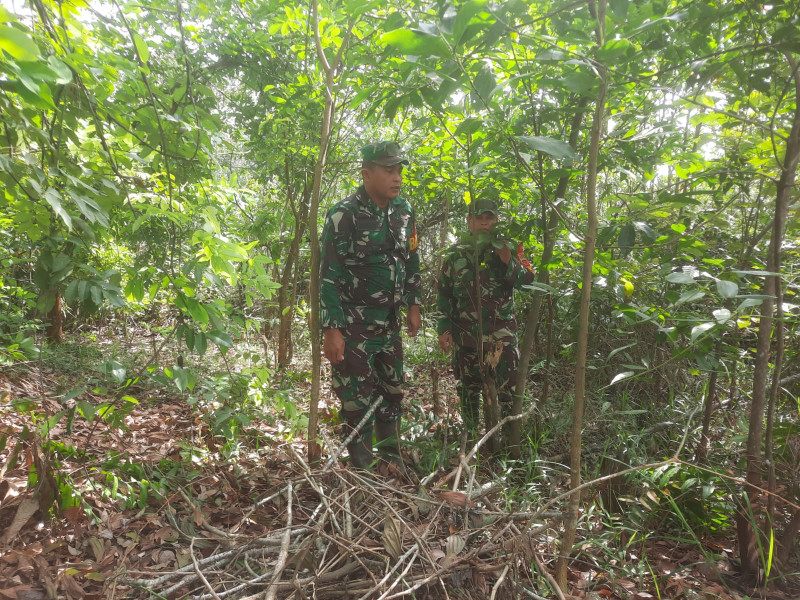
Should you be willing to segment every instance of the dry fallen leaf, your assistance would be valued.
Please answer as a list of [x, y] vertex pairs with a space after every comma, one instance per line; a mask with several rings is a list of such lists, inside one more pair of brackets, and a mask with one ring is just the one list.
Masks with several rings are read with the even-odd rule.
[[95, 558], [96, 562], [101, 563], [105, 555], [105, 546], [103, 541], [96, 537], [92, 537], [88, 539], [88, 543], [92, 550]]
[[464, 493], [456, 491], [443, 491], [438, 493], [438, 497], [444, 502], [458, 508], [465, 508], [467, 505], [467, 497]]
[[454, 556], [458, 554], [462, 551], [466, 544], [466, 540], [465, 536], [458, 534], [452, 534], [447, 538], [446, 543], [446, 550], [448, 555], [452, 555]]
[[384, 521], [384, 529], [382, 538], [384, 545], [386, 551], [392, 559], [396, 561], [400, 556], [402, 549], [402, 535], [396, 522], [390, 514], [387, 514]]
[[13, 521], [8, 527], [2, 539], [2, 543], [7, 543], [16, 536], [19, 532], [38, 509], [39, 505], [38, 501], [29, 497], [22, 500], [18, 508]]

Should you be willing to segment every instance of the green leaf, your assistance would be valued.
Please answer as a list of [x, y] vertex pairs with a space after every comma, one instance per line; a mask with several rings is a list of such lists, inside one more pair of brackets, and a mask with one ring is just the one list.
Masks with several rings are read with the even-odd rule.
[[609, 0], [610, 5], [613, 13], [619, 17], [623, 20], [627, 18], [628, 12], [629, 0]]
[[522, 286], [522, 289], [531, 290], [537, 290], [545, 293], [552, 294], [557, 294], [558, 290], [555, 288], [546, 284], [535, 281], [527, 285]]
[[762, 304], [769, 296], [763, 295], [750, 295], [743, 300], [740, 304], [738, 308], [739, 312], [743, 309], [757, 306], [761, 306]]
[[656, 237], [655, 231], [647, 224], [643, 222], [639, 221], [635, 221], [633, 224], [642, 234], [646, 238], [651, 242], [655, 241]]
[[55, 104], [53, 100], [51, 91], [49, 87], [45, 82], [41, 82], [38, 86], [37, 94], [40, 99], [50, 108], [55, 108]]
[[696, 326], [692, 328], [691, 333], [691, 341], [693, 342], [697, 340], [697, 338], [714, 327], [715, 323], [711, 322], [707, 322]]
[[680, 271], [678, 272], [674, 272], [667, 275], [666, 280], [671, 283], [682, 284], [693, 284], [695, 281], [691, 274]]
[[213, 342], [221, 349], [225, 349], [229, 348], [233, 346], [233, 340], [226, 332], [218, 330], [212, 330], [207, 333], [207, 337]]
[[468, 118], [463, 120], [456, 130], [454, 134], [455, 136], [464, 135], [469, 135], [475, 132], [481, 128], [483, 121], [479, 118]]
[[188, 348], [190, 352], [195, 349], [196, 339], [196, 335], [194, 329], [191, 327], [187, 327], [185, 331], [185, 341]]
[[[462, 37], [466, 30], [470, 22], [475, 15], [479, 13], [486, 3], [486, 0], [478, 1], [474, 1], [467, 2], [460, 6], [453, 27], [453, 39], [456, 45], [462, 43]], [[463, 42], [469, 41], [466, 38]]]
[[536, 62], [558, 62], [567, 59], [568, 55], [562, 51], [551, 48], [539, 53], [536, 57]]
[[73, 190], [66, 190], [69, 197], [75, 202], [83, 216], [91, 223], [98, 223], [105, 227], [109, 227], [109, 220], [108, 213], [94, 200], [88, 197], [78, 193]]
[[780, 275], [780, 273], [773, 272], [764, 270], [765, 271], [755, 270], [739, 270], [737, 269], [732, 271], [733, 273], [741, 275], [766, 276]]
[[62, 409], [55, 414], [50, 417], [42, 423], [39, 427], [39, 431], [43, 436], [47, 436], [64, 415], [68, 412], [68, 409]]
[[187, 372], [182, 368], [178, 366], [174, 366], [172, 370], [172, 377], [178, 389], [182, 392], [186, 390], [189, 382], [189, 378]]
[[204, 307], [196, 300], [192, 298], [185, 298], [186, 307], [194, 321], [203, 327], [207, 326], [209, 319], [208, 313]]
[[436, 56], [445, 58], [450, 56], [450, 52], [448, 46], [440, 37], [427, 34], [417, 29], [397, 29], [386, 33], [381, 36], [381, 42], [386, 45], [393, 47], [405, 54], [419, 56]]
[[195, 350], [197, 351], [198, 355], [202, 357], [206, 353], [208, 343], [206, 334], [200, 330], [196, 335], [195, 344]]
[[574, 149], [567, 143], [557, 139], [541, 136], [516, 136], [516, 138], [522, 141], [534, 150], [542, 152], [557, 158], [570, 158], [574, 157]]
[[344, 4], [345, 8], [345, 11], [349, 18], [352, 19], [380, 5], [380, 3], [375, 0], [349, 0]]
[[705, 293], [700, 290], [690, 290], [681, 295], [679, 299], [675, 302], [675, 306], [678, 306], [687, 302], [690, 302], [698, 300], [704, 297]]
[[738, 293], [739, 289], [737, 284], [733, 282], [720, 279], [716, 279], [716, 287], [719, 294], [724, 298], [731, 298], [735, 297]]
[[35, 42], [23, 32], [16, 28], [6, 25], [0, 25], [0, 49], [6, 52], [14, 58], [20, 61], [32, 62], [39, 59], [39, 50]]
[[635, 374], [635, 371], [627, 371], [617, 374], [608, 385], [612, 385], [622, 380], [629, 378]]
[[598, 49], [597, 56], [599, 60], [605, 62], [618, 60], [630, 52], [636, 51], [634, 47], [628, 40], [622, 39], [614, 39], [606, 42], [602, 48]]
[[137, 33], [133, 33], [133, 40], [137, 50], [139, 57], [143, 63], [148, 63], [150, 55], [148, 47], [146, 43], [142, 37]]
[[47, 61], [48, 65], [56, 77], [54, 82], [60, 85], [64, 85], [72, 81], [72, 72], [68, 66], [55, 55], [49, 56]]
[[144, 281], [139, 277], [132, 277], [129, 281], [125, 288], [124, 292], [127, 299], [137, 302], [141, 302], [144, 297]]
[[78, 412], [88, 421], [93, 421], [95, 415], [96, 409], [94, 405], [89, 402], [85, 400], [77, 400], [76, 405]]
[[597, 82], [597, 78], [593, 74], [581, 72], [573, 73], [561, 79], [566, 89], [576, 94], [585, 95], [589, 93], [595, 86]]
[[0, 4], [0, 22], [4, 23], [7, 22], [17, 22], [16, 16], [11, 13], [4, 7]]
[[57, 216], [60, 217], [67, 227], [69, 231], [72, 231], [72, 219], [68, 212], [62, 207], [60, 196], [58, 192], [55, 188], [49, 187], [43, 195], [48, 204], [49, 204]]
[[697, 199], [687, 194], [670, 194], [665, 192], [658, 195], [658, 204], [669, 204], [680, 207], [689, 205], [696, 206], [700, 206], [702, 203]]
[[118, 362], [113, 360], [110, 360], [98, 366], [98, 370], [118, 382], [121, 383], [125, 382], [126, 378], [126, 370], [124, 366]]
[[713, 311], [712, 314], [717, 322], [721, 324], [725, 323], [731, 316], [731, 311], [725, 308], [721, 308]]
[[485, 63], [473, 82], [474, 100], [478, 102], [482, 101], [488, 103], [491, 99], [494, 90], [496, 85], [496, 82], [493, 70], [490, 64]]
[[775, 46], [779, 46], [786, 51], [796, 52], [800, 51], [800, 30], [795, 23], [789, 23], [777, 29], [772, 36], [772, 42]]
[[631, 247], [635, 244], [635, 227], [631, 224], [625, 224], [620, 230], [618, 241], [618, 246], [625, 249], [629, 252]]

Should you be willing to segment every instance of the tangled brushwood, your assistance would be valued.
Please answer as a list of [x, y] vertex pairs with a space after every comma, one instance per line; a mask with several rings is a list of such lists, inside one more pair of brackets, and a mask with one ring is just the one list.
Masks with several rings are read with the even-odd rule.
[[[384, 599], [403, 597], [428, 598], [496, 598], [552, 596], [555, 584], [541, 566], [537, 538], [560, 519], [558, 512], [510, 513], [499, 510], [489, 499], [501, 490], [496, 485], [476, 486], [473, 477], [464, 478], [466, 491], [456, 491], [467, 461], [454, 472], [413, 484], [408, 477], [386, 477], [348, 469], [312, 469], [291, 449], [293, 474], [279, 490], [255, 503], [242, 522], [225, 530], [203, 523], [204, 535], [187, 536], [191, 562], [170, 573], [126, 573], [116, 585], [128, 587], [134, 597], [186, 597], [198, 599], [291, 598], [337, 598]], [[269, 503], [278, 509], [278, 525], [268, 537], [254, 537], [237, 533], [259, 508]]]

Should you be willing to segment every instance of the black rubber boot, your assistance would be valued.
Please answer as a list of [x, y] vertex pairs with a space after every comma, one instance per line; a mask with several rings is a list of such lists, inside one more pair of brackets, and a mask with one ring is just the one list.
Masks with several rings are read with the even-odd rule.
[[375, 430], [378, 453], [380, 459], [395, 466], [404, 474], [405, 470], [400, 449], [400, 428], [401, 420], [398, 419], [392, 422], [384, 422], [380, 420], [375, 420]]
[[[374, 459], [371, 445], [372, 435], [372, 429], [365, 430], [363, 427], [362, 429], [352, 442], [347, 447], [352, 465], [357, 468], [367, 470], [371, 470], [371, 466]], [[345, 437], [348, 437], [353, 428], [351, 424], [345, 424]]]

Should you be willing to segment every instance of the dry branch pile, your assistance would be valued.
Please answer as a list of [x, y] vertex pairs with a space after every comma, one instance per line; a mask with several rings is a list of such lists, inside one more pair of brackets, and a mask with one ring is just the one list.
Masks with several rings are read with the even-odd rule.
[[[430, 484], [409, 483], [409, 476], [389, 478], [346, 469], [312, 470], [293, 451], [293, 474], [279, 490], [253, 505], [252, 512], [269, 502], [278, 508], [283, 527], [274, 529], [268, 538], [236, 534], [247, 519], [225, 531], [206, 524], [207, 537], [188, 536], [193, 561], [175, 572], [128, 575], [117, 583], [139, 589], [138, 597], [159, 596], [203, 599], [280, 598], [337, 598], [386, 599], [406, 596], [420, 598], [480, 598], [539, 597], [543, 593], [552, 594], [552, 583], [530, 569], [538, 562], [536, 536], [550, 527], [540, 519], [558, 517], [552, 513], [503, 513], [488, 499], [499, 489], [495, 486], [476, 487], [472, 492], [447, 491]], [[439, 485], [453, 478], [453, 473], [437, 481]]]

